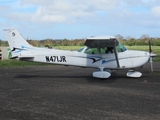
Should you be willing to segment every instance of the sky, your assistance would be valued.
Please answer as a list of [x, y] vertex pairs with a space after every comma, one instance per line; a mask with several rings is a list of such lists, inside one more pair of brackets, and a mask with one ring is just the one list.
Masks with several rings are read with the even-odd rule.
[[0, 40], [6, 40], [6, 37], [2, 29], [11, 28], [15, 28], [21, 33], [24, 38], [29, 39], [33, 39], [40, 40], [49, 38], [54, 39], [74, 39], [87, 38], [91, 36], [103, 36], [107, 35], [114, 36], [119, 34], [125, 38], [126, 37], [140, 38], [143, 35], [147, 35], [150, 37], [160, 37], [160, 0], [0, 0]]

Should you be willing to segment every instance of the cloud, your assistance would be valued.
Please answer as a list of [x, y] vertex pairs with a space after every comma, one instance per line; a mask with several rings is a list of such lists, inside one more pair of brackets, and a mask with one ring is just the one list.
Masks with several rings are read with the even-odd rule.
[[[45, 1], [45, 4], [42, 3], [44, 2], [42, 1], [37, 2], [37, 0], [32, 1], [28, 0], [23, 1], [19, 3], [21, 4], [23, 3], [24, 7], [25, 5], [25, 10], [28, 6], [28, 9], [33, 8], [33, 5], [30, 3], [37, 4], [43, 4], [43, 5], [37, 7], [37, 11], [36, 9], [35, 12], [19, 12], [18, 10], [16, 11], [11, 12], [7, 17], [9, 17], [11, 19], [15, 20], [15, 18], [19, 18], [17, 19], [20, 20], [24, 21], [28, 20], [27, 17], [28, 15], [29, 21], [30, 22], [35, 22], [42, 23], [40, 22], [64, 23], [69, 23], [73, 22], [74, 23], [81, 18], [89, 17], [93, 15], [93, 11], [91, 12], [86, 5], [78, 4], [76, 5], [70, 2], [64, 1], [57, 1], [59, 0], [50, 3], [50, 1]], [[24, 5], [24, 3], [28, 3], [26, 4]], [[31, 4], [31, 6], [28, 5], [29, 4]], [[19, 6], [21, 5], [17, 5], [15, 6]]]
[[23, 5], [27, 5], [25, 4], [32, 5], [48, 5], [54, 2], [52, 1], [54, 0], [20, 0], [20, 3]]
[[[72, 24], [76, 24], [80, 22], [86, 22], [101, 21], [101, 19], [105, 18], [112, 21], [113, 18], [121, 19], [125, 17], [132, 17], [133, 15], [137, 16], [134, 13], [134, 8], [141, 4], [141, 5], [146, 4], [146, 1], [142, 0], [119, 0], [121, 1], [113, 0], [80, 0], [82, 1], [76, 0], [60, 0], [62, 1], [56, 0], [21, 0], [17, 2], [11, 8], [13, 9], [10, 13], [6, 15], [8, 19], [15, 21], [17, 17], [17, 21], [26, 21], [34, 23], [59, 23]], [[131, 5], [133, 7], [132, 12], [130, 9]]]
[[[0, 12], [1, 10], [0, 14], [5, 14], [5, 13], [10, 11], [12, 9], [8, 6], [2, 5], [0, 5]], [[3, 11], [3, 12], [2, 13], [2, 11]]]
[[[125, 16], [127, 17], [132, 15], [136, 15], [134, 13], [134, 9], [136, 9], [136, 7], [141, 5], [142, 6], [148, 2], [150, 2], [151, 1], [141, 0], [119, 0], [121, 1], [113, 0], [80, 0], [82, 1], [76, 0], [60, 0], [62, 1], [56, 0], [22, 0], [18, 3], [28, 7], [28, 10], [33, 5], [37, 7], [37, 8], [31, 15], [26, 12], [27, 13], [23, 13], [29, 16], [27, 17], [30, 17], [30, 22], [36, 22], [40, 23], [42, 22], [57, 23], [76, 24], [76, 23], [88, 21], [89, 23], [92, 21], [100, 21], [99, 19], [99, 15], [107, 17], [110, 19], [111, 17], [115, 17], [116, 14], [117, 15], [116, 18], [120, 17], [120, 19]], [[23, 14], [20, 13], [19, 16], [17, 13], [14, 15], [17, 15], [23, 19]], [[132, 11], [130, 11], [131, 7], [132, 7]]]
[[60, 23], [58, 22], [65, 22], [66, 20], [66, 19], [65, 15], [63, 15], [56, 13], [50, 11], [52, 10], [48, 9], [45, 9], [45, 7], [39, 7], [34, 15], [33, 13], [32, 16], [32, 22], [54, 22], [52, 23], [56, 22]]
[[152, 8], [152, 14], [156, 17], [160, 17], [160, 6], [156, 6]]
[[59, 26], [57, 25], [64, 26], [74, 26], [74, 30], [77, 25], [77, 30], [81, 25], [81, 28], [88, 29], [90, 28], [96, 30], [98, 27], [102, 32], [102, 27], [104, 31], [108, 29], [113, 29], [118, 31], [118, 27], [122, 29], [137, 27], [146, 28], [158, 28], [160, 25], [159, 23], [160, 19], [160, 6], [157, 6], [160, 2], [159, 0], [15, 0], [10, 3], [8, 1], [7, 4], [0, 5], [0, 10], [5, 12], [1, 12], [0, 15], [1, 22], [9, 24], [13, 24], [18, 26], [22, 25], [31, 26], [29, 27], [35, 26], [35, 28], [38, 26]]
[[25, 13], [13, 12], [8, 15], [6, 15], [8, 19], [18, 22], [22, 21], [25, 22], [31, 22], [31, 19], [29, 18], [32, 18], [32, 14], [28, 13], [23, 14]]

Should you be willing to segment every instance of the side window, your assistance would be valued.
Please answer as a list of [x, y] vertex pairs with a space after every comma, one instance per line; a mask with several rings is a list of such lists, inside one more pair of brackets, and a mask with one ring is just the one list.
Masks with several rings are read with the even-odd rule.
[[97, 48], [87, 48], [85, 51], [86, 54], [98, 54], [98, 52]]
[[118, 46], [117, 44], [116, 48], [118, 52], [123, 52], [119, 44]]
[[[87, 48], [84, 52], [84, 53], [89, 54], [111, 54], [115, 52], [113, 47], [105, 47], [101, 48]], [[121, 44], [119, 44], [116, 46], [117, 52], [123, 52], [127, 50], [127, 48], [126, 48]], [[79, 51], [79, 52], [83, 50], [81, 49], [77, 51]]]
[[100, 54], [106, 54], [106, 47], [102, 47], [104, 48], [100, 48]]
[[104, 48], [100, 48], [100, 53], [103, 54], [107, 54], [114, 53], [114, 51], [113, 47], [102, 47]]
[[107, 47], [106, 52], [107, 53], [114, 53], [114, 51], [113, 47]]

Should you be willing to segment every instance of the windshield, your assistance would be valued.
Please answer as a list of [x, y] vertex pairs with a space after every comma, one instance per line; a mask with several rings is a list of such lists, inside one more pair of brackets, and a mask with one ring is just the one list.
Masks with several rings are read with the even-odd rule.
[[77, 50], [77, 52], [82, 52], [84, 48], [79, 48], [81, 49]]
[[[92, 48], [86, 47], [88, 48], [81, 48], [78, 50], [76, 51], [81, 52], [84, 50], [84, 53], [89, 54], [105, 54], [114, 53], [114, 51], [113, 47], [109, 47], [97, 48]], [[124, 46], [125, 45], [119, 44], [116, 46], [117, 52], [123, 52], [127, 50], [128, 49]]]
[[127, 49], [124, 45], [120, 44], [119, 43], [116, 47], [117, 51], [119, 52], [123, 52], [127, 50]]

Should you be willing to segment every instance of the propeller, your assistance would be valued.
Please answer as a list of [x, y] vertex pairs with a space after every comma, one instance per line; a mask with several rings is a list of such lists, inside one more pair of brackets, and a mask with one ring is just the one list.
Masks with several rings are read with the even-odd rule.
[[149, 51], [150, 59], [151, 71], [153, 74], [153, 63], [152, 52], [151, 43], [149, 39]]

